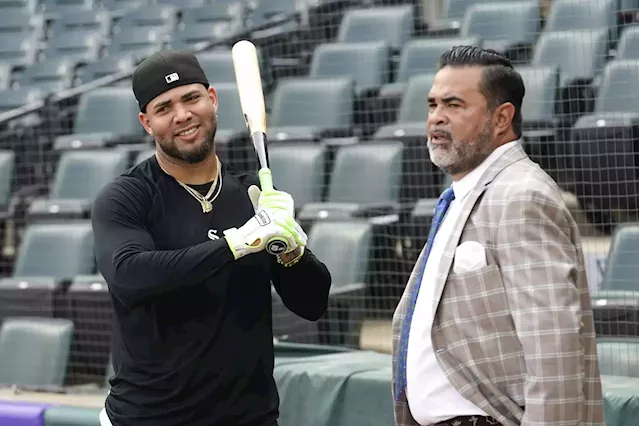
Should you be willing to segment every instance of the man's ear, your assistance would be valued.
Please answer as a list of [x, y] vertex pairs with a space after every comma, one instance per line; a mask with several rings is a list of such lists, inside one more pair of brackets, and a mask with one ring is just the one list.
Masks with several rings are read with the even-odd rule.
[[141, 124], [145, 130], [149, 135], [153, 136], [153, 132], [150, 126], [149, 119], [147, 115], [141, 112], [139, 114], [139, 120]]
[[496, 108], [494, 115], [494, 127], [495, 133], [499, 135], [503, 134], [511, 129], [515, 113], [515, 108], [513, 104], [509, 102], [505, 102]]
[[207, 91], [210, 98], [214, 106], [214, 109], [217, 110], [218, 108], [218, 98], [217, 93], [213, 86], [210, 86]]

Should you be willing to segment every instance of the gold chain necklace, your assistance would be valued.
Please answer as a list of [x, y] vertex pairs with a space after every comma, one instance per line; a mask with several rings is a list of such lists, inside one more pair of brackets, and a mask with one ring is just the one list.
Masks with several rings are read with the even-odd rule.
[[[216, 157], [217, 161], [217, 175], [210, 187], [206, 195], [203, 196], [201, 193], [196, 190], [174, 178], [178, 184], [182, 187], [200, 203], [204, 215], [212, 211], [213, 207], [212, 202], [217, 198], [221, 191], [222, 185], [222, 178], [220, 161]], [[221, 182], [216, 187], [218, 180]], [[213, 194], [215, 188], [216, 190], [215, 194]], [[209, 199], [212, 195], [213, 195], [213, 198]], [[166, 172], [161, 166], [162, 169]]]

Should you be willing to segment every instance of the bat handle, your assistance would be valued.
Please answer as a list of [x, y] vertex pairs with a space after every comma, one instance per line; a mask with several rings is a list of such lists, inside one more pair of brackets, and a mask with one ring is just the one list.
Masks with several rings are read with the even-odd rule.
[[262, 192], [270, 192], [274, 190], [271, 170], [267, 167], [262, 167], [258, 172], [259, 179]]

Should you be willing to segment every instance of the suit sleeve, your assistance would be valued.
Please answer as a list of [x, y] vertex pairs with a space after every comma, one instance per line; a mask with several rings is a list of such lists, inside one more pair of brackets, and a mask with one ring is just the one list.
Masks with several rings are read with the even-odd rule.
[[510, 201], [502, 213], [497, 235], [496, 248], [513, 320], [524, 354], [527, 374], [524, 387], [525, 411], [522, 426], [561, 425], [581, 425], [584, 400], [584, 363], [585, 351], [582, 334], [581, 292], [586, 290], [578, 287], [578, 277], [583, 268], [581, 253], [574, 243], [569, 213], [562, 205], [562, 199], [540, 191], [527, 190], [510, 196]]
[[309, 249], [305, 248], [305, 252], [299, 262], [290, 267], [283, 267], [273, 256], [272, 263], [272, 281], [285, 306], [295, 314], [310, 321], [316, 321], [326, 312], [328, 305], [328, 300], [331, 283], [331, 275], [327, 268]]
[[179, 287], [196, 285], [207, 279], [228, 262], [233, 260], [233, 255], [227, 244], [225, 239], [214, 240], [178, 250], [158, 250], [147, 227], [147, 215], [153, 200], [149, 190], [133, 179], [129, 178], [120, 180], [108, 186], [99, 194], [94, 203], [92, 213], [92, 223], [95, 239], [95, 247], [98, 269], [102, 273], [115, 297], [124, 305], [130, 308], [143, 303], [148, 299]]

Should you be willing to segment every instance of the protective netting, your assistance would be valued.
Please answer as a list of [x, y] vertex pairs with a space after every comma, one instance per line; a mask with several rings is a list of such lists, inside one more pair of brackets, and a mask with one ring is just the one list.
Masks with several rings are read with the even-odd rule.
[[[299, 219], [309, 234], [311, 249], [328, 265], [334, 279], [329, 312], [316, 324], [294, 317], [274, 294], [274, 335], [281, 340], [390, 351], [390, 319], [428, 232], [435, 200], [450, 180], [430, 162], [425, 143], [426, 99], [441, 53], [453, 45], [470, 44], [495, 49], [509, 56], [524, 78], [527, 92], [523, 108], [525, 149], [561, 186], [582, 233], [599, 335], [619, 343], [603, 347], [602, 356], [615, 367], [637, 375], [638, 297], [638, 1], [618, 0], [256, 0], [135, 0], [0, 0], [0, 317], [58, 318], [71, 320], [73, 331], [58, 323], [56, 345], [44, 340], [24, 353], [19, 336], [12, 346], [14, 371], [0, 382], [17, 381], [20, 370], [32, 370], [33, 353], [53, 344], [61, 374], [33, 379], [34, 384], [103, 383], [109, 356], [112, 315], [107, 287], [94, 265], [89, 205], [101, 186], [151, 153], [154, 147], [139, 124], [130, 82], [132, 68], [153, 51], [171, 48], [194, 50], [219, 96], [219, 122], [216, 142], [221, 160], [240, 170], [256, 171], [257, 165], [240, 109], [230, 51], [235, 40], [250, 39], [258, 47], [268, 114], [268, 152], [276, 186], [293, 194]], [[6, 328], [14, 333], [42, 333], [43, 325]], [[71, 350], [66, 356], [65, 337]], [[629, 337], [635, 346], [629, 353]]]

